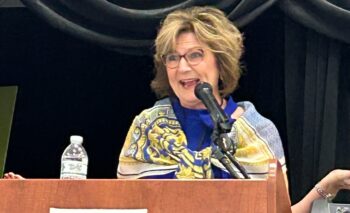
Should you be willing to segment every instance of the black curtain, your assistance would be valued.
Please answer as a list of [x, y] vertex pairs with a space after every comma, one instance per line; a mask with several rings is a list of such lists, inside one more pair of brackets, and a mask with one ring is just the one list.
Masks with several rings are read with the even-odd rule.
[[[350, 34], [350, 22], [349, 7], [345, 2], [328, 1], [317, 1], [280, 1], [280, 6], [290, 18], [286, 18], [285, 25], [285, 86], [287, 130], [289, 157], [291, 189], [292, 198], [294, 202], [301, 199], [316, 183], [330, 171], [336, 168], [350, 168], [350, 159], [346, 156], [350, 150], [348, 129], [349, 118], [349, 75], [348, 70]], [[344, 193], [337, 197], [338, 201], [349, 202], [348, 193]]]
[[157, 1], [151, 0], [141, 1], [119, 0], [108, 1], [104, 0], [86, 0], [82, 1], [70, 0], [53, 1], [49, 0], [21, 0], [25, 5], [48, 22], [53, 26], [73, 35], [100, 45], [123, 53], [132, 54], [150, 55], [152, 52], [151, 48], [160, 22], [168, 13], [176, 9], [193, 6], [208, 5], [214, 6], [226, 12], [231, 19], [235, 21], [238, 26], [242, 27], [253, 20], [264, 11], [275, 3], [277, 0], [195, 0], [183, 0]]
[[338, 39], [345, 42], [350, 43], [350, 1], [342, 0], [283, 0], [279, 2], [279, 4], [281, 9], [291, 18], [301, 24], [318, 32], [326, 35], [329, 37]]

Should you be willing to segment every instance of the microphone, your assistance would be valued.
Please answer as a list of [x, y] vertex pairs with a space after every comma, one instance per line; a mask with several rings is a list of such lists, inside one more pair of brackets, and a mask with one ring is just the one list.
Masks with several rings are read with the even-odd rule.
[[232, 125], [229, 121], [228, 117], [221, 107], [220, 107], [213, 94], [212, 86], [206, 82], [201, 82], [196, 85], [195, 90], [195, 95], [206, 107], [209, 112], [212, 119], [214, 123], [214, 130], [212, 136], [213, 141], [216, 143], [221, 150], [217, 150], [213, 153], [216, 156], [229, 172], [233, 178], [240, 178], [231, 165], [231, 163], [241, 172], [244, 178], [248, 179], [250, 178], [247, 173], [244, 167], [241, 166], [238, 162], [233, 156], [236, 150], [236, 145], [231, 136], [231, 131]]
[[214, 124], [219, 124], [221, 128], [227, 131], [231, 131], [231, 125], [229, 122], [228, 116], [226, 114], [223, 110], [219, 105], [216, 99], [213, 94], [212, 86], [209, 83], [205, 82], [201, 82], [196, 85], [195, 90], [195, 95], [198, 99], [202, 101], [202, 102], [206, 107], [209, 112]]

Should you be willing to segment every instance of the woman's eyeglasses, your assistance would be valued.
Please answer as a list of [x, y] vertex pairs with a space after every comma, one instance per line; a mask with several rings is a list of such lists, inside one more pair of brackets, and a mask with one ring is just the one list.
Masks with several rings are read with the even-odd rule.
[[174, 68], [178, 67], [180, 61], [183, 56], [188, 64], [193, 66], [199, 64], [202, 60], [203, 62], [204, 55], [204, 51], [201, 49], [193, 49], [182, 55], [181, 55], [177, 53], [170, 53], [162, 56], [163, 63], [164, 63], [167, 68]]

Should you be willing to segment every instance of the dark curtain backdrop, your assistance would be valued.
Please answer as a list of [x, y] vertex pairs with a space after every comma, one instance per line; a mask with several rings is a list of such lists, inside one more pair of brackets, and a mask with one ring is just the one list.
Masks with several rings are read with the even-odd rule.
[[85, 139], [84, 144], [90, 158], [88, 174], [90, 178], [112, 178], [116, 176], [117, 159], [128, 128], [134, 115], [150, 105], [155, 99], [147, 84], [151, 79], [152, 62], [151, 57], [141, 56], [131, 56], [106, 50], [80, 40], [54, 29], [25, 8], [15, 8], [11, 9], [0, 9], [0, 85], [19, 85], [6, 166], [6, 170], [20, 173], [27, 177], [38, 178], [59, 178], [60, 162], [60, 157], [64, 149], [69, 143], [69, 134], [81, 134]]
[[111, 49], [125, 53], [146, 55], [151, 54], [151, 48], [161, 19], [165, 17], [168, 13], [176, 9], [199, 5], [210, 5], [221, 9], [226, 12], [231, 19], [235, 21], [237, 25], [241, 27], [253, 20], [265, 10], [271, 6], [277, 0], [184, 0], [179, 0], [157, 1], [151, 0], [141, 1], [119, 0], [105, 1], [107, 0], [86, 0], [82, 1], [70, 0], [59, 1], [43, 0], [21, 0], [25, 5], [53, 26], [73, 35], [87, 40]]
[[[286, 115], [291, 187], [293, 201], [299, 200], [323, 177], [334, 168], [350, 168], [350, 161], [348, 157], [350, 136], [348, 124], [350, 120], [349, 113], [349, 71], [350, 17], [350, 1], [293, 0], [279, 1], [279, 6], [285, 13], [287, 17], [285, 23], [285, 62], [284, 66], [285, 78]], [[338, 201], [349, 202], [349, 193], [342, 193], [337, 197]]]
[[281, 9], [290, 17], [303, 25], [329, 37], [338, 39], [347, 43], [350, 43], [350, 1], [344, 0], [280, 0], [279, 3]]
[[[156, 34], [159, 21], [172, 10], [195, 5], [213, 5], [225, 11], [244, 33], [246, 50], [243, 60], [246, 72], [241, 80], [239, 89], [232, 96], [237, 100], [251, 100], [261, 113], [272, 120], [280, 131], [287, 157], [291, 193], [293, 202], [299, 200], [317, 181], [334, 168], [350, 168], [347, 155], [350, 150], [349, 139], [349, 64], [349, 1], [331, 0], [327, 1], [319, 0], [240, 1], [224, 0], [198, 1], [194, 0], [148, 1], [97, 0], [75, 1], [22, 0], [26, 6], [44, 21], [38, 19], [26, 9], [0, 10], [0, 85], [19, 84], [19, 91], [6, 169], [15, 170], [30, 177], [58, 177], [61, 152], [67, 144], [69, 135], [73, 133], [83, 134], [87, 140], [85, 145], [90, 156], [89, 177], [100, 178], [114, 178], [118, 155], [132, 118], [143, 109], [152, 105], [155, 99], [148, 85], [152, 77], [152, 41]], [[349, 201], [345, 192], [338, 199], [342, 201]]]
[[349, 108], [347, 103], [349, 94], [349, 67], [347, 67], [349, 58], [348, 45], [315, 32], [299, 25], [292, 21], [287, 19], [286, 22], [285, 45], [285, 87], [287, 126], [290, 172], [297, 175], [291, 175], [291, 180], [293, 197], [299, 199], [319, 180], [330, 171], [335, 168], [349, 168], [350, 160], [347, 153], [349, 150], [349, 130], [348, 126], [349, 120]]

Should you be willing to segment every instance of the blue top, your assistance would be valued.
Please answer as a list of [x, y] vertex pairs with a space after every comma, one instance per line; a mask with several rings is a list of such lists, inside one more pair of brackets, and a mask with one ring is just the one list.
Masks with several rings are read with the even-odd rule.
[[[175, 114], [186, 136], [187, 140], [187, 148], [193, 151], [199, 151], [209, 146], [213, 143], [211, 139], [211, 135], [213, 131], [214, 125], [209, 112], [205, 109], [189, 109], [181, 106], [180, 101], [176, 98], [171, 98], [171, 103]], [[230, 96], [224, 111], [228, 116], [230, 124], [236, 121], [229, 116], [235, 111], [237, 107], [237, 102], [236, 104]], [[230, 174], [212, 165], [212, 169], [215, 178], [230, 178]], [[165, 175], [148, 177], [149, 178], [173, 178], [175, 173], [173, 172]]]

